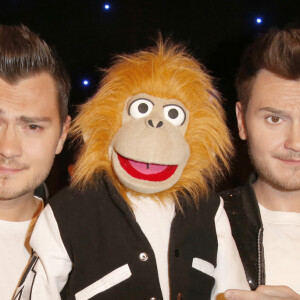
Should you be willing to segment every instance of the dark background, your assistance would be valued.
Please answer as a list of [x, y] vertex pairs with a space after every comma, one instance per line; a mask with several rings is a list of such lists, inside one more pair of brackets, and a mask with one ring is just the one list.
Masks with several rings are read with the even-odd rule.
[[[237, 153], [232, 163], [232, 173], [219, 185], [218, 190], [239, 184], [245, 180], [250, 170], [245, 145], [238, 138], [235, 122], [234, 109], [236, 98], [234, 87], [234, 78], [244, 47], [255, 37], [267, 29], [274, 26], [281, 27], [288, 23], [300, 21], [300, 0], [172, 0], [107, 0], [0, 0], [0, 24], [24, 24], [37, 33], [49, 44], [54, 47], [64, 62], [72, 80], [72, 89], [70, 103], [70, 111], [73, 117], [76, 111], [76, 106], [85, 101], [94, 94], [102, 75], [98, 68], [108, 67], [114, 55], [126, 52], [131, 52], [153, 45], [160, 31], [164, 37], [171, 37], [174, 41], [183, 42], [187, 45], [190, 52], [208, 68], [215, 79], [216, 86], [221, 92], [225, 100], [224, 104], [228, 118], [228, 125], [232, 132], [237, 148]], [[47, 181], [51, 195], [68, 183], [67, 165], [71, 159], [71, 150], [68, 143], [62, 154], [56, 158], [54, 166]], [[256, 23], [256, 17], [261, 17], [263, 21], [260, 25]], [[90, 83], [87, 87], [81, 83], [86, 78]], [[111, 10], [104, 10], [104, 4], [110, 4]]]

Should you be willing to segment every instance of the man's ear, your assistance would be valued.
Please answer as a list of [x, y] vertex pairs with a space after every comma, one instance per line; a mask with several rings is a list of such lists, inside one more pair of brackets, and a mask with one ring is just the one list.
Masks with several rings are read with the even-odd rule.
[[71, 117], [69, 116], [68, 115], [63, 125], [62, 131], [57, 145], [56, 152], [54, 153], [58, 154], [62, 151], [64, 143], [67, 137], [68, 132], [70, 128], [71, 121]]
[[239, 135], [242, 140], [246, 140], [247, 138], [247, 132], [245, 124], [245, 119], [243, 113], [242, 106], [241, 102], [237, 102], [236, 105], [236, 114], [237, 122], [239, 133]]

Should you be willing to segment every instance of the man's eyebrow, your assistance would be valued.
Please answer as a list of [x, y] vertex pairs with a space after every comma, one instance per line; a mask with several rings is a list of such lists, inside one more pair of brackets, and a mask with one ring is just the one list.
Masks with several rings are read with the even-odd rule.
[[263, 107], [258, 110], [260, 111], [265, 111], [277, 114], [283, 115], [287, 114], [285, 113], [287, 112], [280, 109], [278, 109], [271, 107]]
[[[33, 123], [37, 122], [42, 123], [51, 123], [51, 118], [47, 117], [33, 117], [25, 116], [21, 116], [17, 118], [18, 120], [23, 122], [26, 123]], [[5, 115], [5, 111], [3, 111], [0, 107], [0, 115]]]
[[24, 116], [20, 116], [18, 119], [23, 122], [26, 123], [51, 123], [51, 118], [47, 117], [32, 117]]

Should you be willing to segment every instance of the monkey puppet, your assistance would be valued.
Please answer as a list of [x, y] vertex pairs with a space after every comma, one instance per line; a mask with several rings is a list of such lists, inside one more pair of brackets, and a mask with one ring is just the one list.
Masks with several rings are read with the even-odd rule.
[[208, 75], [204, 71], [202, 66], [179, 46], [164, 44], [160, 41], [155, 48], [130, 55], [120, 56], [108, 70], [99, 90], [93, 98], [81, 107], [80, 112], [73, 125], [73, 134], [83, 137], [84, 144], [75, 167], [72, 186], [52, 199], [40, 217], [32, 236], [31, 245], [36, 252], [29, 267], [33, 275], [26, 278], [27, 283], [18, 289], [19, 296], [27, 288], [33, 300], [62, 298], [79, 300], [94, 299], [129, 300], [160, 299], [214, 299], [216, 294], [228, 288], [248, 288], [244, 272], [234, 244], [222, 201], [216, 195], [209, 191], [209, 187], [220, 174], [223, 165], [227, 166], [228, 153], [232, 150], [221, 107]]

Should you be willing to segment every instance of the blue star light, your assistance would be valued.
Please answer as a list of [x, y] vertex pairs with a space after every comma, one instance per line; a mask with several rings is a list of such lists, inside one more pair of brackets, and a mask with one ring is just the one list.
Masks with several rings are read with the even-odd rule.
[[110, 10], [111, 7], [110, 4], [106, 3], [105, 5], [104, 3], [104, 9], [106, 10]]
[[85, 80], [82, 81], [82, 83], [84, 86], [88, 86], [89, 85], [89, 81], [85, 79]]

